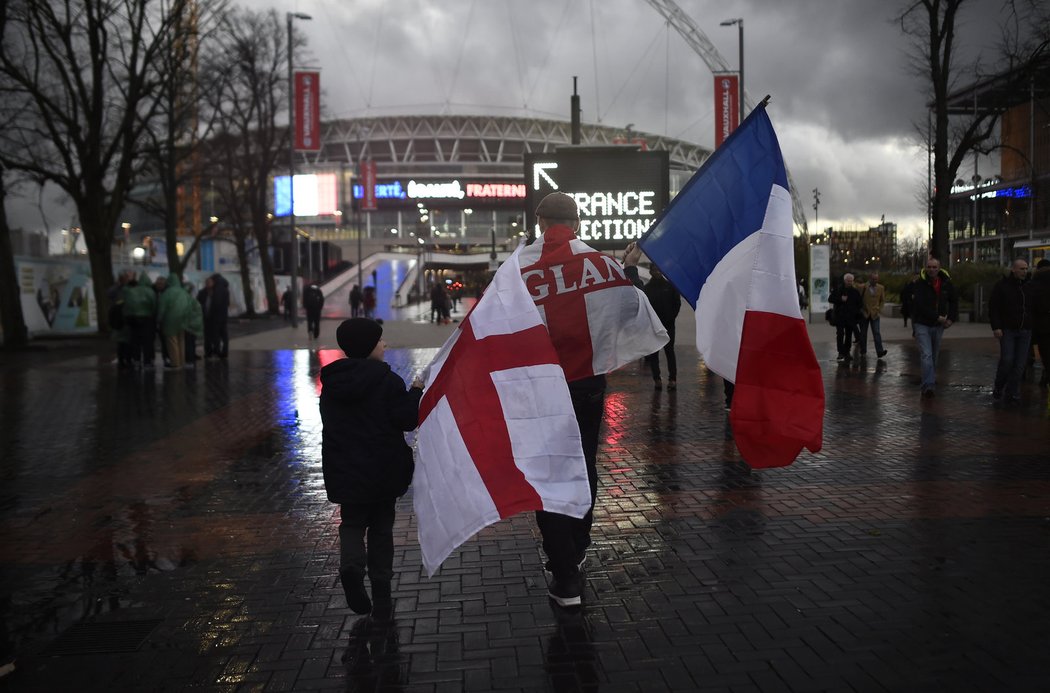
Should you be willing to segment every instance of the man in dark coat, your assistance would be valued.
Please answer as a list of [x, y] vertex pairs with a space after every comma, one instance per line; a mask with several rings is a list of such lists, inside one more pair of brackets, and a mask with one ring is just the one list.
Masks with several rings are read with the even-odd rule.
[[307, 333], [315, 338], [319, 338], [319, 329], [321, 313], [325, 299], [324, 295], [317, 283], [312, 283], [304, 290], [303, 299], [302, 299], [307, 318]]
[[912, 294], [911, 317], [913, 325], [913, 335], [919, 347], [922, 376], [920, 391], [923, 397], [933, 398], [936, 381], [936, 364], [943, 332], [958, 320], [958, 299], [953, 285], [947, 272], [941, 268], [939, 260], [931, 256], [927, 261], [925, 269], [920, 273], [919, 280], [913, 283]]
[[1040, 386], [1045, 387], [1050, 386], [1050, 326], [1050, 259], [1042, 258], [1036, 263], [1036, 271], [1030, 284], [1031, 300], [1033, 308], [1033, 340], [1037, 347], [1042, 368]]
[[198, 300], [201, 304], [204, 320], [204, 326], [205, 358], [216, 356], [220, 358], [227, 358], [229, 341], [227, 327], [230, 298], [228, 281], [220, 274], [216, 273], [208, 278], [205, 283], [205, 288], [198, 296]]
[[349, 294], [349, 302], [351, 309], [351, 317], [360, 317], [361, 306], [363, 298], [362, 290], [358, 284], [354, 284]]
[[859, 343], [861, 337], [859, 323], [862, 307], [862, 296], [854, 284], [854, 274], [848, 273], [843, 276], [843, 283], [831, 291], [828, 298], [833, 307], [834, 322], [836, 329], [838, 360], [848, 362], [852, 359], [850, 353], [852, 343]]
[[[663, 350], [667, 358], [668, 381], [668, 390], [676, 390], [677, 367], [674, 348], [675, 344], [675, 322], [681, 306], [681, 297], [676, 288], [670, 283], [659, 269], [655, 265], [651, 267], [651, 280], [642, 288], [668, 334], [669, 339]], [[650, 367], [654, 382], [654, 387], [658, 390], [662, 388], [659, 360], [659, 351], [646, 357]]]
[[1023, 258], [1017, 258], [1012, 263], [1010, 273], [995, 284], [989, 298], [989, 316], [993, 335], [999, 340], [1000, 352], [993, 388], [993, 398], [1015, 402], [1020, 400], [1020, 384], [1027, 362], [1032, 333], [1032, 302], [1027, 284], [1028, 262]]
[[[350, 318], [337, 327], [337, 342], [348, 358], [331, 362], [320, 371], [322, 390], [319, 401], [322, 424], [322, 470], [328, 501], [341, 504], [340, 545], [340, 577], [349, 607], [357, 613], [369, 613], [373, 605], [386, 611], [392, 607], [391, 586], [394, 545], [392, 530], [394, 522], [396, 499], [405, 493], [411, 481], [414, 469], [413, 454], [403, 434], [416, 428], [423, 383], [417, 377], [407, 392], [404, 381], [383, 360], [385, 347], [380, 324], [365, 318]], [[371, 600], [363, 584], [366, 575], [371, 579]]]

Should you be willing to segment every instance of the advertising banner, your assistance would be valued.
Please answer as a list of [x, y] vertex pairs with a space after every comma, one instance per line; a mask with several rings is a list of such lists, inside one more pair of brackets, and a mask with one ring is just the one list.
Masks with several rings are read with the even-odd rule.
[[810, 245], [810, 271], [809, 302], [811, 315], [822, 316], [831, 307], [828, 299], [830, 291], [830, 262], [829, 245]]
[[295, 131], [294, 149], [298, 151], [319, 151], [321, 146], [320, 129], [320, 87], [319, 72], [313, 71], [298, 71], [294, 73]]
[[722, 143], [736, 128], [740, 121], [739, 112], [739, 80], [737, 74], [715, 74], [714, 78], [715, 130], [715, 148], [719, 147]]
[[363, 195], [361, 203], [361, 210], [366, 211], [374, 211], [378, 209], [376, 198], [376, 191], [377, 173], [376, 163], [371, 160], [366, 160], [361, 162], [360, 169], [361, 184], [363, 188]]

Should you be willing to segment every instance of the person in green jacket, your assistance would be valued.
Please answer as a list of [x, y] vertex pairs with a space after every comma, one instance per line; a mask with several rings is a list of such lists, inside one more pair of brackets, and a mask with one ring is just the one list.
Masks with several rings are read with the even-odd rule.
[[195, 367], [197, 359], [196, 350], [196, 340], [203, 338], [204, 331], [203, 310], [194, 293], [192, 283], [186, 283], [186, 289], [191, 298], [190, 309], [185, 332], [185, 362], [188, 367]]
[[130, 333], [132, 361], [142, 367], [153, 368], [155, 352], [156, 316], [157, 304], [156, 295], [152, 287], [152, 281], [144, 270], [137, 279], [133, 275], [122, 290], [124, 305], [123, 315]]
[[184, 332], [190, 319], [191, 303], [192, 299], [189, 294], [182, 286], [177, 274], [170, 274], [167, 279], [166, 286], [158, 299], [157, 319], [166, 345], [171, 369], [181, 368], [184, 364]]

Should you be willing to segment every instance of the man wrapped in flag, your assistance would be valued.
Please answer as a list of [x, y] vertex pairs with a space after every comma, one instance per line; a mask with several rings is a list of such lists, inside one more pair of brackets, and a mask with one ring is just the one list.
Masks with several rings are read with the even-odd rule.
[[791, 200], [782, 154], [763, 101], [690, 180], [638, 244], [696, 310], [697, 346], [710, 369], [735, 385], [730, 414], [735, 441], [745, 461], [753, 467], [776, 467], [791, 464], [804, 446], [814, 452], [821, 450], [824, 401], [822, 378], [799, 307], [793, 262]]
[[431, 575], [454, 548], [486, 525], [521, 511], [535, 510], [552, 579], [548, 595], [561, 606], [580, 605], [583, 586], [580, 571], [588, 545], [597, 483], [596, 454], [604, 401], [605, 373], [659, 349], [668, 337], [643, 293], [630, 282], [618, 261], [591, 248], [574, 237], [580, 221], [574, 199], [561, 193], [551, 193], [536, 208], [542, 235], [534, 244], [518, 250], [497, 273], [489, 289], [432, 362], [421, 407], [415, 487], [415, 505], [424, 564]]

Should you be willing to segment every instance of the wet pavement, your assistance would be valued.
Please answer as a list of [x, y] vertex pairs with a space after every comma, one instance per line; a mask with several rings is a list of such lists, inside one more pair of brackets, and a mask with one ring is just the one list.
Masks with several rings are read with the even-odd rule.
[[[687, 336], [679, 346], [679, 388], [655, 392], [646, 371], [633, 365], [611, 376], [599, 463], [601, 485], [583, 609], [565, 612], [547, 600], [537, 531], [530, 516], [519, 516], [485, 530], [450, 557], [432, 580], [423, 575], [409, 495], [398, 504], [393, 619], [371, 621], [348, 611], [337, 580], [337, 512], [325, 499], [321, 476], [317, 373], [336, 322], [326, 320], [320, 339], [296, 350], [304, 329], [240, 327], [229, 359], [203, 361], [196, 370], [118, 373], [104, 342], [0, 357], [0, 663], [15, 665], [0, 681], [2, 691], [236, 690], [529, 691], [905, 691], [1050, 689], [1050, 430], [1046, 391], [1026, 381], [1021, 405], [1003, 406], [989, 396], [997, 352], [986, 328], [958, 332], [943, 345], [937, 398], [918, 398], [918, 355], [910, 340], [892, 333], [887, 359], [838, 364], [826, 326], [814, 326], [827, 392], [824, 449], [784, 469], [749, 472], [735, 451], [722, 405], [721, 383], [698, 363]], [[425, 367], [449, 327], [407, 323], [388, 322], [389, 360], [406, 377]]]

